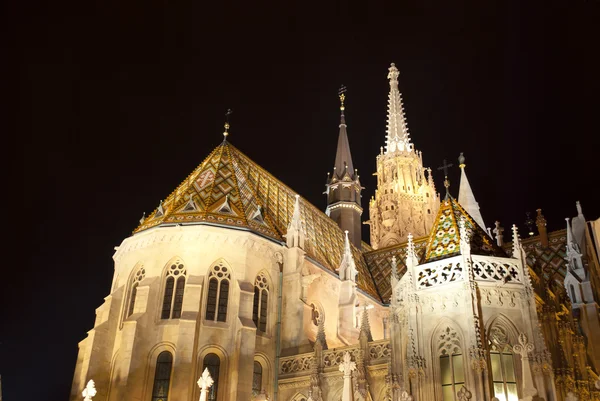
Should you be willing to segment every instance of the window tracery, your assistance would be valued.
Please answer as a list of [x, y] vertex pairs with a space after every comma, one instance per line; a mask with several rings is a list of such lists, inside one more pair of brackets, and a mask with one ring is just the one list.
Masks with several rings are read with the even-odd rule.
[[208, 289], [208, 295], [206, 313], [206, 320], [225, 322], [227, 314], [228, 301], [230, 278], [231, 277], [230, 270], [223, 262], [219, 262], [213, 266], [209, 274]]
[[164, 294], [162, 311], [161, 315], [161, 319], [177, 319], [181, 317], [182, 306], [186, 279], [186, 271], [184, 265], [179, 261], [173, 262], [167, 271], [166, 276]]
[[207, 401], [216, 401], [217, 399], [219, 383], [220, 363], [221, 362], [219, 356], [213, 353], [208, 353], [204, 358], [203, 362], [202, 373], [207, 368], [213, 380], [213, 385], [209, 389], [207, 399]]
[[440, 370], [442, 389], [442, 401], [456, 401], [456, 393], [465, 382], [464, 363], [461, 346], [461, 340], [456, 330], [448, 326], [439, 334], [438, 341], [438, 350], [440, 362]]
[[169, 391], [173, 357], [169, 351], [163, 351], [158, 355], [156, 364], [153, 388], [152, 393], [152, 401], [168, 401], [168, 395]]
[[509, 401], [518, 401], [517, 385], [514, 362], [514, 355], [511, 347], [509, 343], [509, 338], [505, 329], [499, 325], [495, 325], [490, 330], [490, 357], [491, 373], [493, 385], [494, 396], [500, 400]]

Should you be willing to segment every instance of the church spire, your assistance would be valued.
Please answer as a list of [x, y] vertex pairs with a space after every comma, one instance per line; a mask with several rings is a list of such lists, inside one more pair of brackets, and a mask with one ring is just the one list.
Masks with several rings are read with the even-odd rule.
[[346, 172], [352, 180], [355, 178], [355, 173], [352, 160], [347, 132], [347, 127], [344, 113], [345, 107], [344, 103], [346, 95], [346, 87], [342, 85], [338, 92], [340, 100], [340, 109], [341, 113], [340, 120], [338, 141], [333, 175], [340, 180], [345, 176]]
[[391, 64], [388, 75], [390, 90], [388, 98], [387, 135], [386, 140], [386, 153], [392, 153], [396, 151], [406, 151], [411, 152], [414, 148], [410, 142], [407, 124], [404, 113], [402, 100], [398, 85], [398, 80], [399, 72], [394, 63]]
[[479, 206], [475, 198], [466, 175], [465, 168], [465, 158], [462, 151], [458, 159], [461, 172], [458, 201], [465, 210], [477, 223], [485, 232], [486, 227], [481, 214]]
[[361, 216], [362, 212], [361, 201], [361, 190], [363, 189], [360, 183], [358, 173], [354, 168], [351, 155], [347, 132], [347, 127], [345, 119], [345, 111], [346, 87], [342, 85], [338, 92], [340, 103], [340, 119], [338, 139], [335, 161], [332, 174], [328, 174], [326, 185], [327, 207], [325, 212], [331, 219], [335, 221], [342, 230], [349, 232], [349, 236], [350, 240], [359, 250], [361, 246]]

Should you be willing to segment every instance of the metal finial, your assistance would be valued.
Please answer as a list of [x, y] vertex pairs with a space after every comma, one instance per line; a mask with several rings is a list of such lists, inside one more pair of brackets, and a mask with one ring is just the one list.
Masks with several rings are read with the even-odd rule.
[[230, 117], [228, 117], [232, 114], [232, 110], [230, 109], [229, 108], [225, 114], [226, 118], [226, 121], [224, 127], [225, 129], [223, 133], [224, 139], [229, 135], [229, 133], [228, 131], [230, 127], [229, 121]]
[[443, 165], [439, 167], [438, 166], [438, 170], [443, 170], [444, 172], [445, 177], [444, 182], [444, 186], [446, 189], [446, 197], [450, 196], [449, 195], [449, 189], [450, 183], [448, 179], [448, 168], [453, 166], [453, 164], [448, 164], [446, 159], [443, 159]]
[[344, 103], [346, 95], [347, 89], [345, 86], [346, 85], [341, 85], [341, 86], [338, 91], [338, 95], [341, 103], [340, 110], [343, 112], [345, 109]]
[[458, 158], [460, 168], [464, 168], [466, 166], [465, 163], [465, 158], [462, 151], [460, 154]]

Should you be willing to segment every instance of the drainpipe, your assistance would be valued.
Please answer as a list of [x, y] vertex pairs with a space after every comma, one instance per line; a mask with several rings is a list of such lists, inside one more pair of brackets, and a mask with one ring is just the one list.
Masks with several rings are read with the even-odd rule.
[[282, 303], [282, 292], [283, 270], [283, 261], [280, 265], [278, 292], [277, 312], [276, 333], [276, 351], [274, 371], [274, 380], [273, 401], [278, 401], [278, 386], [279, 364], [281, 344], [280, 345], [281, 325]]

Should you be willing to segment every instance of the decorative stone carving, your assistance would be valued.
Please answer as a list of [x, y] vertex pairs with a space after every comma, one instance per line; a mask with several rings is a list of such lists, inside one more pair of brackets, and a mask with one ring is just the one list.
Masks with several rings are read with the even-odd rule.
[[463, 270], [460, 262], [448, 262], [446, 259], [441, 261], [419, 266], [417, 273], [417, 288], [426, 288], [456, 281], [459, 281], [463, 279]]
[[211, 376], [208, 370], [208, 368], [205, 368], [202, 374], [197, 383], [201, 390], [200, 399], [200, 401], [205, 401], [207, 400], [207, 396], [208, 390], [214, 383], [214, 381]]
[[474, 258], [472, 270], [475, 280], [493, 281], [501, 283], [514, 282], [522, 283], [523, 281], [517, 264], [507, 262], [504, 260], [487, 260]]
[[92, 401], [92, 397], [94, 397], [97, 393], [94, 380], [89, 380], [87, 384], [82, 393], [83, 397], [84, 397], [84, 401]]
[[343, 362], [339, 365], [339, 369], [343, 374], [344, 383], [343, 386], [342, 401], [352, 401], [352, 386], [351, 381], [352, 373], [356, 368], [356, 363], [351, 361], [351, 357], [350, 352], [346, 351], [343, 357]]
[[313, 361], [313, 354], [305, 354], [301, 355], [287, 358], [281, 360], [280, 367], [280, 374], [288, 374], [303, 371], [307, 371], [311, 369], [311, 365]]
[[370, 343], [368, 350], [369, 355], [369, 359], [374, 360], [385, 358], [390, 358], [391, 354], [391, 345], [388, 340], [387, 342]]
[[577, 396], [572, 392], [568, 392], [566, 396], [565, 401], [577, 401], [579, 400]]
[[407, 391], [402, 391], [401, 395], [400, 396], [400, 401], [412, 401], [413, 399], [414, 398], [410, 395], [409, 395]]
[[538, 393], [538, 392], [534, 385], [529, 360], [529, 353], [533, 351], [534, 345], [528, 342], [527, 336], [523, 333], [518, 336], [519, 343], [513, 347], [513, 351], [521, 356], [522, 366], [522, 395], [524, 400], [530, 399]]
[[459, 391], [457, 392], [457, 396], [459, 401], [467, 401], [471, 399], [472, 397], [472, 393], [463, 385]]

